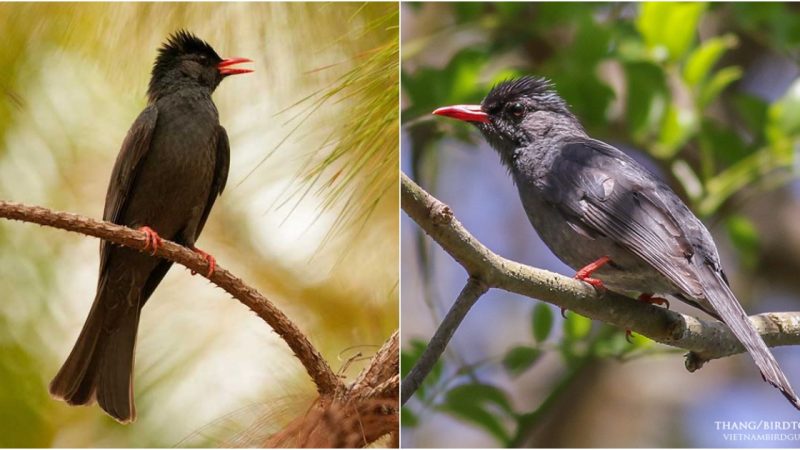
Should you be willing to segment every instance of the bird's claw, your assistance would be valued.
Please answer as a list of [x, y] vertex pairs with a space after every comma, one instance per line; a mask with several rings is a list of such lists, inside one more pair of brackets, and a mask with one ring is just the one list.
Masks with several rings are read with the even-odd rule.
[[633, 341], [631, 340], [632, 336], [633, 335], [631, 330], [630, 329], [626, 329], [625, 332], [625, 337], [626, 341], [630, 344], [633, 344]]
[[670, 310], [670, 302], [666, 299], [659, 297], [655, 297], [651, 294], [641, 294], [638, 298], [638, 300], [647, 303], [662, 306], [666, 306], [666, 309]]
[[[206, 261], [209, 267], [208, 274], [207, 272], [207, 277], [211, 277], [215, 271], [216, 266], [216, 262], [215, 258], [211, 255], [196, 247], [192, 246], [191, 250], [203, 257]], [[196, 275], [196, 271], [192, 270], [190, 275]]]
[[578, 280], [583, 281], [593, 286], [598, 292], [605, 292], [605, 287], [602, 281], [591, 277], [592, 274], [603, 266], [611, 261], [610, 257], [604, 256], [587, 265], [576, 272], [574, 278]]
[[560, 312], [562, 317], [565, 319], [566, 319], [566, 312], [569, 310], [566, 308], [560, 308]]
[[576, 279], [587, 283], [594, 287], [598, 292], [604, 292], [606, 289], [602, 281], [599, 279], [589, 277], [579, 278], [576, 275]]
[[162, 244], [162, 238], [158, 234], [158, 233], [151, 228], [147, 226], [143, 226], [137, 229], [145, 234], [145, 251], [152, 250], [150, 254], [154, 257], [158, 249]]

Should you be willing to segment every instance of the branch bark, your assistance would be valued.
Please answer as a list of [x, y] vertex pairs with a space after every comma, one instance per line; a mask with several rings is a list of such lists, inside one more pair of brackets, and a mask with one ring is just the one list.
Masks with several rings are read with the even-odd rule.
[[[399, 355], [399, 332], [395, 331], [348, 388], [333, 371], [321, 355], [294, 323], [264, 296], [218, 264], [213, 274], [205, 277], [255, 312], [283, 339], [298, 358], [316, 385], [319, 396], [308, 414], [298, 418], [268, 440], [268, 444], [311, 447], [352, 447], [367, 446], [390, 433], [393, 437], [391, 442], [397, 442], [398, 425]], [[140, 251], [145, 251], [146, 239], [143, 233], [126, 227], [69, 213], [53, 211], [45, 208], [0, 200], [0, 218], [28, 222], [61, 229], [99, 238]], [[205, 259], [194, 252], [176, 243], [165, 240], [154, 255], [180, 264], [199, 274], [207, 274], [209, 267]]]
[[[206, 276], [209, 268], [205, 259], [194, 252], [176, 243], [165, 240], [156, 252], [156, 256], [181, 264], [195, 272], [204, 276], [252, 310], [262, 319], [284, 340], [300, 361], [316, 385], [320, 395], [333, 394], [344, 389], [344, 384], [335, 374], [321, 355], [291, 320], [271, 302], [256, 290], [218, 264], [212, 276]], [[146, 241], [144, 233], [120, 225], [93, 219], [70, 213], [53, 211], [46, 208], [5, 201], [0, 201], [0, 217], [8, 219], [34, 223], [96, 237], [120, 245], [144, 252]]]
[[[504, 258], [494, 253], [472, 236], [454, 216], [449, 207], [428, 193], [402, 173], [401, 206], [407, 215], [467, 271], [471, 279], [478, 280], [488, 288], [497, 288], [534, 298], [568, 309], [592, 319], [598, 320], [631, 330], [660, 343], [689, 350], [685, 363], [689, 371], [697, 370], [707, 361], [744, 352], [744, 348], [723, 323], [703, 320], [651, 305], [610, 291], [600, 294], [588, 284], [548, 271], [527, 266]], [[750, 320], [769, 346], [800, 345], [800, 311], [751, 315]], [[446, 345], [446, 342], [432, 340], [426, 352], [441, 354], [444, 348], [430, 349], [431, 346]], [[406, 380], [402, 382], [402, 396], [404, 400], [414, 394], [406, 391]], [[409, 389], [417, 387], [419, 382], [408, 380]]]
[[401, 387], [401, 404], [405, 404], [419, 387], [441, 356], [450, 340], [468, 312], [481, 296], [488, 290], [488, 286], [475, 277], [470, 277], [465, 286], [443, 320], [415, 365], [403, 381]]

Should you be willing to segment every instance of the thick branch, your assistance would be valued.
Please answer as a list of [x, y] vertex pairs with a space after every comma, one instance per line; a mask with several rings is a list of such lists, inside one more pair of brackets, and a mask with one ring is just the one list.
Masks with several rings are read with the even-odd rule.
[[380, 396], [390, 396], [396, 398], [398, 385], [396, 378], [399, 372], [399, 331], [396, 330], [387, 340], [372, 359], [368, 367], [362, 370], [350, 389], [350, 398], [374, 398]]
[[[260, 293], [220, 266], [217, 266], [213, 274], [207, 279], [223, 289], [252, 310], [273, 328], [276, 333], [284, 340], [301, 362], [316, 385], [321, 395], [335, 393], [344, 389], [343, 383], [330, 368], [319, 352], [315, 349], [305, 336], [288, 317]], [[126, 227], [65, 212], [55, 212], [45, 208], [25, 205], [12, 202], [0, 201], [0, 217], [43, 225], [92, 236], [140, 251], [145, 251], [146, 240], [143, 233]], [[196, 253], [178, 244], [165, 240], [156, 252], [156, 256], [178, 263], [200, 274], [206, 274], [209, 268], [207, 262]]]
[[[589, 285], [561, 275], [523, 265], [496, 255], [471, 235], [454, 216], [450, 208], [425, 191], [402, 173], [402, 209], [473, 277], [478, 279], [491, 288], [498, 288], [545, 301], [588, 317], [634, 331], [661, 343], [689, 350], [686, 362], [687, 369], [694, 371], [707, 361], [743, 352], [743, 347], [724, 324], [714, 321], [705, 321], [651, 305], [611, 292], [600, 295]], [[751, 316], [751, 321], [769, 346], [800, 345], [800, 312], [786, 313], [770, 313]]]

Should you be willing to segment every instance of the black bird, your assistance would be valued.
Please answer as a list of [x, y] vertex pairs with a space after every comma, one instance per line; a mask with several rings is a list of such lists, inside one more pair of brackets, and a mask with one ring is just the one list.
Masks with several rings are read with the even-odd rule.
[[798, 398], [775, 359], [730, 289], [713, 239], [703, 224], [668, 186], [623, 152], [603, 142], [590, 138], [548, 80], [532, 77], [523, 77], [502, 83], [493, 88], [480, 105], [457, 105], [438, 109], [433, 113], [473, 123], [497, 152], [512, 176], [530, 221], [548, 247], [563, 261], [577, 271], [576, 277], [600, 288], [604, 286], [621, 293], [641, 293], [641, 300], [663, 304], [663, 299], [651, 297], [654, 293], [672, 295], [724, 322], [752, 356], [764, 379], [780, 390], [800, 410]]
[[[148, 236], [148, 247], [155, 251], [163, 237], [189, 247], [206, 258], [213, 273], [215, 259], [194, 246], [216, 199], [224, 189], [229, 169], [229, 143], [225, 129], [219, 124], [218, 113], [210, 95], [226, 76], [251, 72], [231, 65], [251, 61], [244, 58], [221, 59], [210, 45], [187, 31], [178, 31], [160, 48], [153, 68], [148, 91], [148, 105], [140, 114], [128, 132], [115, 163], [108, 188], [103, 216], [105, 220], [142, 230]], [[101, 241], [99, 278], [96, 296], [88, 317], [74, 347], [66, 361], [50, 384], [50, 395], [74, 405], [88, 404], [96, 399], [102, 409], [119, 422], [126, 423], [135, 420], [132, 375], [136, 337], [141, 309], [173, 263], [149, 255]]]

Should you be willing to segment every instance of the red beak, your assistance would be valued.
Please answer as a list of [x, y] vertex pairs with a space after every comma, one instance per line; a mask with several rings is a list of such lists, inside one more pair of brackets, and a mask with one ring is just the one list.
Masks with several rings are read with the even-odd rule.
[[483, 111], [480, 105], [455, 105], [453, 106], [444, 107], [436, 109], [432, 114], [444, 116], [464, 121], [488, 123], [490, 122], [488, 114]]
[[217, 67], [221, 75], [224, 76], [249, 73], [254, 71], [250, 69], [236, 68], [231, 68], [230, 66], [241, 63], [252, 62], [252, 60], [245, 58], [228, 58], [230, 59], [225, 59], [220, 62]]

